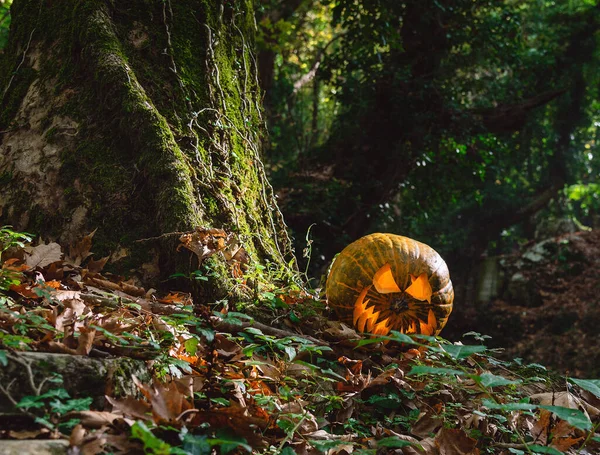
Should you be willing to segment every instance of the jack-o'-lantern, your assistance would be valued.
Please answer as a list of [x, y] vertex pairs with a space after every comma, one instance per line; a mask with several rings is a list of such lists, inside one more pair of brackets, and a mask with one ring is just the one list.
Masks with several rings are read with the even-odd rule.
[[360, 332], [366, 332], [376, 335], [387, 335], [392, 329], [407, 334], [437, 335], [445, 325], [452, 310], [454, 293], [446, 263], [434, 249], [420, 242], [400, 235], [376, 233], [364, 237], [347, 246], [335, 259], [330, 271], [326, 285], [327, 300], [342, 321], [351, 325]]

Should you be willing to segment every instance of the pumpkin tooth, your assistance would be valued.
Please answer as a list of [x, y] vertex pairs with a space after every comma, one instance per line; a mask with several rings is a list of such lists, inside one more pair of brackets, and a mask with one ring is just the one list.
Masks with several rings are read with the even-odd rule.
[[353, 314], [353, 325], [356, 326], [358, 320], [361, 315], [366, 309], [366, 303], [363, 303], [365, 297], [371, 287], [372, 286], [367, 286], [359, 295], [355, 302]]
[[[371, 316], [367, 318], [366, 325], [366, 331], [371, 333], [373, 328], [377, 322], [380, 315], [380, 311], [375, 311], [377, 312], [373, 312]], [[373, 309], [376, 307], [370, 307]]]
[[[360, 316], [357, 321], [356, 326], [359, 332], [365, 332], [365, 325], [369, 326], [369, 322], [373, 317], [377, 318], [379, 312], [374, 313], [375, 306], [371, 306], [373, 307], [366, 308]], [[365, 308], [371, 300], [367, 300], [364, 304]]]
[[390, 318], [386, 318], [386, 319], [377, 323], [374, 327], [371, 333], [375, 335], [384, 335], [384, 336], [388, 334], [390, 330], [390, 328], [388, 325]]

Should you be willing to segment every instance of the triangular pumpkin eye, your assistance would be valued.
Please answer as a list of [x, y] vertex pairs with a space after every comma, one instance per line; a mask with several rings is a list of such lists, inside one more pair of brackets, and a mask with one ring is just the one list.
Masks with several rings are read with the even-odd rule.
[[425, 272], [418, 277], [416, 277], [411, 274], [411, 285], [407, 288], [405, 292], [414, 298], [421, 301], [427, 301], [431, 304], [432, 288]]
[[385, 265], [378, 270], [375, 274], [373, 278], [373, 283], [378, 293], [383, 294], [401, 292], [401, 290], [396, 283], [393, 277], [391, 270], [390, 264], [386, 263]]

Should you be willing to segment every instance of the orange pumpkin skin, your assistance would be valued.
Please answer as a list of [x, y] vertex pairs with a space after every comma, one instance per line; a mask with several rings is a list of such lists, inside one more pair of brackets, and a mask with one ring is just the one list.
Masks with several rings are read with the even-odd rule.
[[[446, 263], [434, 249], [425, 244], [403, 236], [383, 233], [375, 233], [364, 237], [350, 244], [335, 258], [326, 283], [326, 294], [328, 302], [341, 320], [356, 328], [360, 332], [368, 332], [380, 335], [387, 335], [391, 329], [404, 333], [417, 333], [429, 335], [437, 335], [445, 325], [453, 307], [454, 292]], [[374, 277], [385, 266], [389, 270], [400, 292], [388, 291], [380, 294], [374, 285]], [[416, 277], [427, 278], [430, 285], [430, 298], [415, 298], [404, 291], [415, 281]]]

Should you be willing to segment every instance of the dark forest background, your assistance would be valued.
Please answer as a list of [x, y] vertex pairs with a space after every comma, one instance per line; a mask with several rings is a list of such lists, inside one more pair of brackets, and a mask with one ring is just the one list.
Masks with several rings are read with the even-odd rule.
[[258, 20], [261, 40], [258, 61], [265, 97], [269, 131], [267, 156], [271, 177], [286, 219], [292, 231], [302, 269], [308, 266], [307, 234], [310, 228], [310, 275], [319, 279], [334, 254], [349, 242], [365, 234], [378, 231], [398, 233], [421, 240], [437, 249], [448, 261], [457, 290], [457, 312], [473, 303], [485, 258], [515, 252], [531, 241], [566, 230], [585, 230], [598, 224], [600, 160], [596, 159], [599, 102], [598, 35], [600, 8], [594, 0], [555, 1], [465, 0], [450, 1], [263, 1]]

